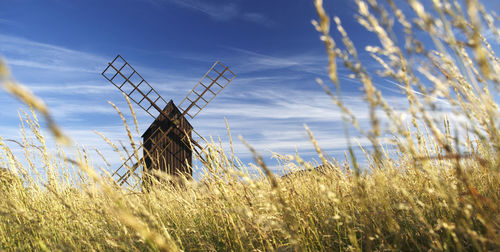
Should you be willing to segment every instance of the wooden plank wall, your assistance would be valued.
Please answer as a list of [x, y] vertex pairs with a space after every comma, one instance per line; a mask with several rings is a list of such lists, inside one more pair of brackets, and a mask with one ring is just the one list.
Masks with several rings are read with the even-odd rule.
[[[180, 123], [179, 128], [181, 129], [174, 128], [162, 142], [158, 142], [162, 137], [156, 129], [160, 126], [163, 131], [165, 131], [174, 124], [171, 119], [182, 114], [171, 100], [163, 110], [168, 114], [169, 118], [165, 118], [162, 114], [158, 117], [143, 135], [143, 140], [146, 144], [144, 153], [146, 164], [146, 170], [159, 170], [167, 173], [171, 175], [178, 175], [183, 174], [192, 176], [192, 150], [180, 140], [185, 136], [184, 130], [186, 132], [190, 132], [192, 127], [184, 117], [180, 118], [179, 123]], [[154, 148], [151, 142], [156, 143], [159, 147]], [[150, 137], [152, 141], [147, 141]], [[151, 158], [147, 153], [151, 153]]]

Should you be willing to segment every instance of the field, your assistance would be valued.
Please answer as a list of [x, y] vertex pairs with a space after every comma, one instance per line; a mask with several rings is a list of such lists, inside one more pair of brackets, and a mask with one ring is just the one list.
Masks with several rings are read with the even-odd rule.
[[[61, 147], [54, 151], [47, 147], [46, 139], [41, 133], [38, 116], [42, 116], [61, 146], [67, 143], [66, 137], [53, 121], [48, 109], [41, 100], [15, 82], [7, 67], [8, 62], [0, 63], [1, 87], [32, 107], [32, 113], [24, 113], [21, 144], [25, 153], [24, 157], [14, 155], [0, 135], [0, 250], [11, 251], [53, 250], [252, 251], [341, 251], [347, 250], [462, 251], [500, 251], [500, 140], [498, 98], [500, 83], [500, 60], [494, 52], [500, 45], [500, 36], [495, 25], [500, 18], [486, 11], [481, 4], [471, 0], [455, 5], [453, 0], [433, 1], [435, 5], [426, 9], [418, 0], [408, 0], [409, 8], [403, 11], [391, 0], [379, 5], [373, 0], [356, 2], [359, 8], [358, 20], [365, 28], [378, 36], [381, 44], [365, 47], [383, 70], [377, 73], [368, 72], [357, 58], [358, 52], [337, 18], [330, 20], [323, 8], [321, 0], [315, 0], [318, 20], [312, 23], [321, 36], [329, 62], [329, 85], [318, 80], [332, 100], [332, 109], [340, 109], [343, 113], [346, 137], [356, 131], [368, 138], [373, 148], [364, 150], [368, 164], [362, 165], [354, 154], [356, 146], [348, 145], [345, 160], [326, 160], [325, 155], [317, 145], [318, 159], [325, 163], [321, 169], [297, 156], [279, 156], [287, 170], [309, 170], [284, 177], [273, 176], [256, 150], [249, 146], [255, 156], [256, 167], [246, 167], [231, 153], [225, 153], [218, 143], [212, 144], [205, 154], [207, 162], [199, 181], [173, 177], [183, 186], [159, 185], [147, 193], [123, 191], [104, 173], [94, 168], [87, 150], [81, 148], [75, 159], [68, 158]], [[371, 123], [370, 129], [360, 127], [355, 117], [343, 103], [336, 64], [342, 64], [352, 72], [352, 78], [362, 83]], [[408, 99], [407, 118], [387, 102], [372, 83], [377, 74], [397, 82]], [[435, 109], [437, 101], [446, 101], [446, 112]], [[250, 176], [248, 170], [256, 168], [261, 172], [261, 177]], [[332, 33], [340, 34], [340, 44], [331, 37]], [[309, 132], [312, 142], [316, 144], [313, 132]], [[446, 113], [450, 120], [437, 116]], [[395, 28], [403, 32], [395, 36]]]

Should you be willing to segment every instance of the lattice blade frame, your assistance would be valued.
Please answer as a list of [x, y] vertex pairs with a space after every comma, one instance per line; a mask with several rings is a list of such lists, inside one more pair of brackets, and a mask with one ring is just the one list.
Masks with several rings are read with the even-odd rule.
[[157, 115], [154, 111], [155, 109], [161, 113], [162, 110], [167, 104], [166, 100], [162, 98], [159, 94], [125, 59], [118, 54], [113, 61], [109, 63], [105, 70], [101, 73], [104, 77], [121, 91], [127, 95], [132, 101], [138, 105], [151, 116], [156, 119]]
[[142, 169], [139, 169], [142, 158], [138, 162], [129, 167], [130, 166], [124, 165], [127, 163], [126, 162], [112, 174], [112, 176], [118, 184], [120, 186], [124, 186], [129, 189], [133, 191], [133, 190], [140, 189], [141, 178], [142, 174], [137, 173]]
[[192, 119], [202, 111], [206, 106], [210, 102], [233, 80], [236, 76], [229, 68], [222, 63], [217, 60], [213, 65], [194, 87], [191, 90], [185, 98], [181, 102], [178, 107], [184, 113], [182, 114], [188, 115]]

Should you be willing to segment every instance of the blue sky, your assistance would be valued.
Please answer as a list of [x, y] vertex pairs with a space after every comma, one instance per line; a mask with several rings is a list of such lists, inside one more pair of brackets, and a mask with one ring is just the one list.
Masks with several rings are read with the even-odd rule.
[[[190, 121], [202, 136], [220, 138], [226, 146], [228, 142], [224, 118], [228, 121], [233, 137], [241, 135], [265, 156], [271, 167], [278, 165], [270, 157], [272, 151], [282, 154], [298, 153], [308, 161], [317, 156], [302, 125], [307, 124], [316, 136], [321, 147], [331, 156], [342, 158], [346, 147], [341, 121], [341, 114], [314, 79], [319, 78], [327, 80], [325, 49], [311, 23], [317, 16], [311, 0], [249, 0], [123, 0], [119, 1], [1, 0], [0, 5], [0, 55], [5, 58], [17, 80], [31, 89], [48, 104], [57, 122], [75, 143], [100, 149], [115, 166], [120, 159], [93, 131], [98, 131], [116, 141], [127, 139], [121, 120], [107, 101], [117, 104], [124, 112], [128, 110], [120, 92], [99, 74], [119, 52], [165, 99], [179, 103], [215, 61], [219, 60], [230, 67], [237, 77], [198, 117]], [[374, 43], [375, 37], [360, 27], [353, 17], [357, 7], [352, 1], [326, 1], [325, 6], [330, 16], [339, 16], [344, 26], [361, 51], [367, 44]], [[17, 109], [26, 107], [4, 92], [0, 92], [0, 136], [17, 140], [19, 123]], [[339, 68], [339, 72], [346, 102], [365, 126], [368, 119], [368, 111], [360, 90], [361, 85], [348, 79], [346, 69]], [[406, 102], [395, 85], [380, 79], [376, 84], [396, 108], [406, 108]], [[251, 155], [239, 141], [235, 139], [235, 148], [238, 156], [246, 163], [252, 162]], [[141, 133], [154, 120], [136, 106]], [[369, 62], [366, 67], [372, 71], [377, 67]], [[368, 144], [368, 140], [359, 138], [361, 145]], [[370, 56], [362, 54], [361, 58], [364, 62]], [[493, 0], [490, 5], [499, 9]]]

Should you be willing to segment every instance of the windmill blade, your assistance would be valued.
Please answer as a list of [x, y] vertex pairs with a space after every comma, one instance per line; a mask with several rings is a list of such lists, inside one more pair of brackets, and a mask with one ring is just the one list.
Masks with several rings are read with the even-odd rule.
[[193, 128], [190, 133], [191, 133], [191, 139], [194, 139], [196, 143], [199, 143], [196, 145], [194, 144], [189, 142], [188, 134], [187, 131], [185, 137], [183, 137], [181, 141], [185, 142], [188, 146], [191, 146], [194, 152], [193, 152], [198, 158], [201, 162], [205, 164], [206, 162], [203, 156], [202, 157], [203, 152], [207, 147], [209, 142], [196, 131]]
[[192, 139], [194, 139], [200, 145], [196, 146], [194, 146], [198, 148], [198, 152], [202, 153], [201, 152], [205, 149], [206, 149], [207, 145], [208, 145], [208, 141], [203, 137], [196, 131], [194, 129], [190, 132], [192, 132]]
[[188, 115], [192, 119], [202, 111], [206, 106], [210, 102], [233, 80], [236, 76], [228, 67], [221, 63], [222, 62], [216, 61], [213, 65], [195, 86], [191, 90], [185, 98], [181, 102], [178, 107], [182, 112], [183, 110], [183, 115]]
[[104, 77], [121, 91], [127, 95], [132, 101], [138, 105], [152, 117], [156, 119], [155, 110], [161, 113], [163, 108], [167, 105], [166, 100], [162, 98], [156, 90], [152, 88], [150, 84], [124, 59], [118, 54], [113, 61], [109, 63], [105, 70], [101, 73]]
[[[130, 166], [132, 167], [126, 167], [125, 165], [126, 163], [122, 164], [112, 175], [112, 177], [116, 179], [114, 180], [121, 186], [126, 185], [133, 190], [137, 188], [140, 184], [141, 179], [140, 175], [136, 173], [141, 161], [140, 161]], [[123, 170], [124, 172], [121, 171]]]

